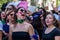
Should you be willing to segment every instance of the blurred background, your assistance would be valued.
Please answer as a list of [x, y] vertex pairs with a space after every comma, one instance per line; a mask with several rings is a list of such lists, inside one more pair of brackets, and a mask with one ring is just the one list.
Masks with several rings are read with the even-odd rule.
[[[50, 10], [54, 9], [51, 7], [57, 8], [60, 4], [60, 0], [25, 0], [28, 1], [28, 5], [31, 6], [31, 5], [34, 6], [40, 7], [44, 7], [49, 10]], [[3, 3], [15, 1], [15, 0], [4, 0], [0, 0], [0, 9]], [[20, 0], [16, 0], [17, 1], [22, 1]]]

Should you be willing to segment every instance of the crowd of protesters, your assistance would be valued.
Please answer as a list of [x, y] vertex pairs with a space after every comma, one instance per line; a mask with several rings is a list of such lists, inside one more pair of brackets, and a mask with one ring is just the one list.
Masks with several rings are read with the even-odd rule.
[[[10, 5], [6, 4], [5, 4], [4, 8], [3, 5], [0, 12], [0, 40], [60, 40], [60, 11], [58, 10], [57, 12], [54, 10], [47, 11], [43, 8], [39, 8], [37, 7], [35, 12], [33, 14], [31, 11], [27, 10], [23, 7], [18, 7], [17, 9], [15, 4], [15, 6], [11, 4]], [[31, 9], [32, 9], [32, 8], [31, 7]]]

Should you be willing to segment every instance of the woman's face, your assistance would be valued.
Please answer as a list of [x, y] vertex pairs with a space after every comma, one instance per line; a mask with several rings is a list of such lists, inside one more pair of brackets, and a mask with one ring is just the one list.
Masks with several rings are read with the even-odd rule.
[[12, 12], [6, 17], [10, 20], [14, 20], [14, 12]]
[[24, 12], [23, 12], [19, 9], [17, 14], [16, 14], [18, 19], [25, 19], [25, 15]]
[[53, 21], [54, 23], [53, 19], [54, 20], [52, 15], [50, 14], [49, 13], [46, 17], [45, 21], [47, 26], [52, 25], [53, 25]]
[[5, 19], [6, 15], [5, 12], [2, 12], [1, 14], [1, 18], [4, 19]]

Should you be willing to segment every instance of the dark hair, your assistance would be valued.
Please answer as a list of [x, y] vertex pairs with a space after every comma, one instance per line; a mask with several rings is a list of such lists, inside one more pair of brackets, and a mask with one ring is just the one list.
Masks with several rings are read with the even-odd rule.
[[9, 2], [5, 2], [7, 3], [3, 3], [1, 9], [3, 11], [5, 11], [6, 7], [7, 6]]
[[32, 23], [33, 27], [38, 30], [39, 30], [43, 29], [43, 25], [39, 16], [35, 19], [34, 20]]
[[16, 7], [13, 5], [8, 5], [12, 7], [13, 11], [16, 11]]
[[43, 13], [40, 14], [42, 14], [44, 19], [42, 20], [46, 20], [45, 19], [47, 12], [44, 8], [40, 8], [38, 9], [42, 9]]
[[[58, 27], [58, 23], [54, 15], [49, 12], [48, 12], [46, 16], [50, 14], [51, 15], [52, 15], [54, 23], [52, 24], [57, 27]], [[46, 18], [45, 17], [45, 19], [46, 19]]]
[[58, 14], [55, 10], [51, 10], [52, 13], [54, 14]]
[[9, 21], [7, 18], [8, 15], [9, 17], [10, 13], [14, 12], [14, 22], [15, 24], [17, 19], [16, 12], [14, 11], [10, 12], [6, 15], [6, 22], [10, 22]]

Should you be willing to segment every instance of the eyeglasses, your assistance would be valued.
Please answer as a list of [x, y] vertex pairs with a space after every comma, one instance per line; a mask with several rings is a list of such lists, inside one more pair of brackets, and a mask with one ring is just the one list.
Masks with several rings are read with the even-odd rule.
[[20, 11], [24, 13], [26, 13], [26, 10], [22, 8], [20, 8]]

